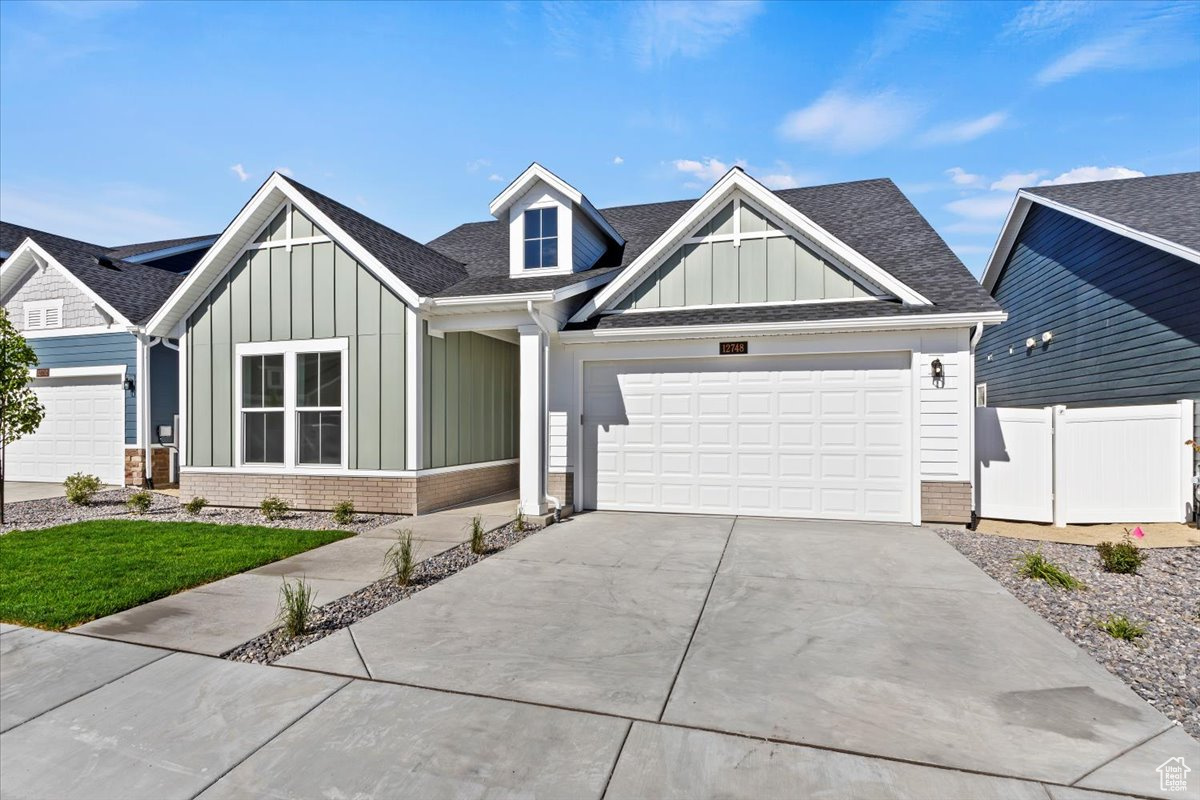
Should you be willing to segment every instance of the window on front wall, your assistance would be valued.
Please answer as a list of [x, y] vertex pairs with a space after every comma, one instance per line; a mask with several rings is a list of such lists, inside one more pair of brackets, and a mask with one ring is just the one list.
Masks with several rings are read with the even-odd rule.
[[[345, 342], [328, 340], [320, 342], [292, 342], [269, 346], [247, 345], [251, 350], [268, 350], [278, 346], [281, 352], [240, 353], [240, 384], [241, 464], [289, 467], [343, 466], [344, 428]], [[317, 349], [318, 343], [339, 349]]]
[[341, 388], [341, 352], [297, 353], [296, 369], [297, 459], [299, 464], [336, 465], [341, 463], [341, 431], [342, 427]]
[[526, 269], [557, 267], [558, 257], [557, 207], [527, 210], [524, 214], [524, 241], [525, 253], [524, 264]]
[[244, 356], [242, 360], [242, 398], [243, 462], [250, 464], [284, 464], [285, 423], [284, 392], [284, 356], [280, 354]]

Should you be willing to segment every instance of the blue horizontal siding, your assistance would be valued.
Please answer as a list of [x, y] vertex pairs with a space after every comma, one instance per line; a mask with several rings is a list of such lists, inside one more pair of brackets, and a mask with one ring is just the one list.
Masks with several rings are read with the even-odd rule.
[[[1099, 406], [1163, 403], [1200, 398], [1200, 266], [1061, 212], [1033, 204], [993, 293], [1010, 318], [1004, 324], [986, 330], [976, 350], [976, 381], [987, 383], [990, 406], [1039, 407], [1050, 405]], [[1043, 331], [1053, 331], [1053, 341], [1044, 347], [1040, 341]], [[1032, 349], [1025, 348], [1025, 339], [1032, 337], [1039, 343]]]
[[[38, 357], [39, 367], [54, 368], [119, 365], [126, 365], [126, 377], [136, 379], [136, 339], [132, 334], [119, 332], [92, 335], [30, 339], [29, 343]], [[136, 398], [133, 392], [125, 391], [125, 436], [127, 445], [136, 445]]]

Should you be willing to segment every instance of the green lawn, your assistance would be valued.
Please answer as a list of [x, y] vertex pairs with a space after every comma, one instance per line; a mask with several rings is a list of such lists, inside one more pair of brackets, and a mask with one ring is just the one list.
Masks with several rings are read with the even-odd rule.
[[52, 629], [63, 629], [351, 536], [348, 532], [279, 529], [259, 526], [122, 520], [94, 520], [34, 531], [19, 531], [0, 536], [0, 621]]

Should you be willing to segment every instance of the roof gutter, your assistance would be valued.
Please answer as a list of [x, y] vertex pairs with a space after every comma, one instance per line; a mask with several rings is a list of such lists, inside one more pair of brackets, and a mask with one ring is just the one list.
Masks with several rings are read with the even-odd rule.
[[560, 331], [558, 339], [565, 344], [604, 341], [646, 339], [713, 338], [729, 335], [773, 335], [863, 332], [890, 330], [918, 330], [967, 327], [999, 324], [1007, 320], [1007, 313], [1002, 311], [989, 312], [892, 317], [861, 319], [705, 325], [649, 326], [636, 328]]

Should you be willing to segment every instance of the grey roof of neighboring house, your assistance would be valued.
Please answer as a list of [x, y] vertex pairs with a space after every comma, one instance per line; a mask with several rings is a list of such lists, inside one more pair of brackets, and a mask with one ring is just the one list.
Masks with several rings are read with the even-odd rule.
[[407, 285], [422, 296], [430, 296], [442, 289], [467, 277], [468, 273], [459, 262], [371, 219], [360, 213], [284, 175], [287, 181], [358, 243], [365, 248]]
[[[830, 313], [846, 316], [865, 316], [877, 314], [946, 313], [1000, 310], [991, 297], [890, 179], [878, 179], [777, 191], [779, 197], [871, 261], [935, 303], [932, 308], [907, 307], [897, 303], [865, 303], [708, 310], [702, 312], [703, 321], [716, 322], [746, 320], [827, 318]], [[429, 246], [463, 263], [470, 277], [437, 293], [443, 296], [502, 293], [556, 287], [619, 269], [631, 263], [697, 201], [686, 200], [607, 208], [599, 210], [627, 241], [623, 250], [589, 270], [555, 278], [508, 278], [508, 226], [499, 221], [464, 224], [430, 242]], [[685, 312], [668, 311], [636, 314], [620, 325], [690, 324]], [[619, 324], [607, 317], [583, 325], [607, 327]]]
[[1156, 176], [1028, 188], [1024, 191], [1195, 250], [1200, 252], [1200, 171]]
[[123, 245], [108, 249], [111, 257], [121, 259], [129, 258], [148, 253], [196, 244], [201, 245], [213, 242], [219, 237], [219, 233], [203, 236], [198, 236]]
[[[0, 222], [0, 249], [11, 253], [27, 238], [31, 238], [67, 270], [133, 323], [141, 323], [154, 314], [183, 280], [183, 276], [150, 266], [131, 263], [114, 258], [109, 248], [7, 223]], [[100, 264], [101, 259], [107, 261], [108, 266]]]

